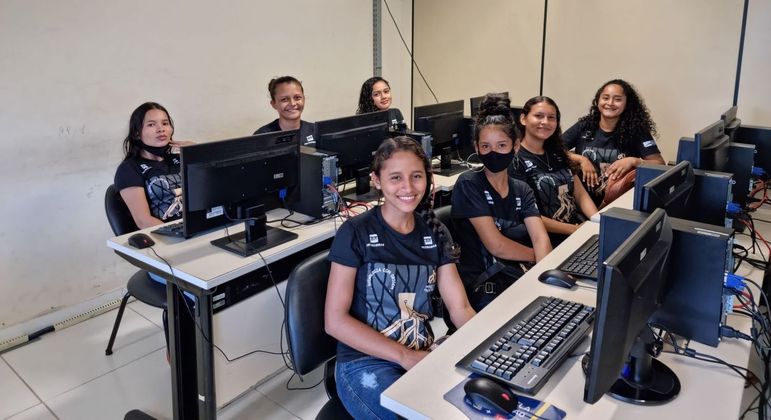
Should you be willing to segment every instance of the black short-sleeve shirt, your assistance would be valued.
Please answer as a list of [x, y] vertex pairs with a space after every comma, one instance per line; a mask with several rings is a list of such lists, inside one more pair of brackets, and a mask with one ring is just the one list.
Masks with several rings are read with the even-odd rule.
[[471, 286], [480, 275], [497, 261], [495, 257], [487, 251], [469, 219], [475, 217], [490, 216], [501, 233], [507, 238], [527, 246], [533, 246], [523, 220], [529, 217], [541, 217], [532, 190], [525, 182], [509, 177], [509, 194], [502, 198], [489, 182], [484, 172], [468, 171], [461, 174], [453, 188], [451, 213], [456, 230], [456, 239], [461, 247], [461, 255], [459, 263], [459, 272], [466, 286]]
[[568, 150], [574, 149], [575, 153], [587, 157], [594, 165], [598, 173], [602, 174], [607, 165], [626, 157], [638, 157], [643, 158], [647, 156], [660, 153], [654, 138], [648, 133], [635, 141], [630, 142], [628, 150], [619, 150], [616, 132], [606, 132], [598, 128], [594, 130], [589, 129], [586, 124], [578, 122], [571, 127], [562, 135], [565, 146]]
[[[388, 226], [382, 216], [380, 206], [347, 221], [338, 229], [330, 250], [329, 260], [350, 267], [357, 269], [350, 315], [392, 340], [400, 342], [410, 349], [425, 350], [433, 343], [434, 337], [428, 322], [432, 315], [430, 296], [436, 286], [437, 268], [454, 262], [434, 236], [431, 229], [423, 219], [415, 215], [415, 228], [409, 234], [401, 234]], [[357, 359], [366, 355], [339, 341], [337, 352], [338, 361], [344, 362]], [[447, 228], [442, 225], [446, 238], [450, 238]]]
[[[299, 132], [300, 141], [301, 145], [315, 147], [315, 143], [314, 132], [315, 124], [301, 120]], [[261, 134], [273, 132], [282, 131], [277, 118], [274, 121], [257, 129], [253, 134]]]
[[520, 146], [513, 163], [509, 168], [510, 174], [515, 178], [525, 181], [532, 189], [541, 215], [562, 222], [575, 224], [582, 221], [579, 213], [574, 195], [574, 178], [567, 161], [562, 157], [554, 153], [547, 152], [542, 155], [537, 155]]
[[168, 221], [180, 218], [182, 214], [181, 191], [180, 161], [178, 155], [170, 155], [163, 161], [150, 160], [139, 157], [126, 159], [118, 166], [114, 179], [114, 184], [117, 191], [132, 187], [143, 187], [152, 216], [164, 221]]

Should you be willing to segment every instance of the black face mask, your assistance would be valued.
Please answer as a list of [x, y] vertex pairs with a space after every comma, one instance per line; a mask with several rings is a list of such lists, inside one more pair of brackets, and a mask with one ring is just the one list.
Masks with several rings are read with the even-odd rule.
[[514, 150], [509, 151], [511, 152], [505, 153], [500, 153], [493, 151], [491, 151], [486, 154], [479, 154], [479, 157], [484, 166], [493, 173], [497, 173], [507, 169], [510, 164], [512, 163], [514, 155]]
[[145, 150], [154, 155], [160, 157], [165, 157], [167, 156], [169, 151], [169, 147], [168, 145], [160, 147], [156, 146], [149, 146], [141, 142], [140, 143], [140, 147]]

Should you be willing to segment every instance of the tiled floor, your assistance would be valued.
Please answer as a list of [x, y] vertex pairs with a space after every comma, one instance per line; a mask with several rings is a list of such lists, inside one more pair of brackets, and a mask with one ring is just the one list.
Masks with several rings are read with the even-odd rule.
[[[39, 419], [88, 420], [122, 419], [127, 411], [137, 408], [159, 419], [172, 418], [170, 374], [165, 355], [165, 344], [161, 323], [161, 311], [138, 302], [128, 304], [115, 343], [113, 356], [105, 356], [104, 351], [117, 311], [112, 311], [63, 330], [45, 335], [39, 340], [0, 355], [0, 419], [25, 420]], [[312, 419], [328, 399], [322, 384], [309, 390], [287, 390], [287, 382], [293, 374], [286, 370], [266, 381], [245, 391], [243, 395], [220, 410], [217, 417], [228, 420], [245, 419]], [[304, 377], [301, 383], [298, 377], [291, 377], [289, 388], [309, 387], [322, 379], [322, 368]], [[433, 323], [436, 333], [446, 331], [440, 318]]]

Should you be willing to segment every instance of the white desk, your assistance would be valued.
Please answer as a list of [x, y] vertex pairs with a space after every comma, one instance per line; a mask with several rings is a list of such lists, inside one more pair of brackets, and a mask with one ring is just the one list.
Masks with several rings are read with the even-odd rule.
[[[585, 223], [582, 227], [447, 340], [384, 392], [381, 396], [381, 404], [401, 416], [412, 419], [461, 419], [466, 417], [456, 407], [443, 399], [445, 394], [471, 373], [454, 365], [465, 355], [538, 296], [553, 296], [595, 306], [596, 291], [582, 288], [564, 289], [539, 283], [537, 276], [543, 271], [556, 267], [591, 235], [599, 232], [599, 223]], [[657, 358], [675, 371], [681, 381], [682, 389], [680, 395], [673, 401], [665, 405], [652, 407], [627, 404], [605, 396], [593, 406], [583, 402], [584, 376], [580, 364], [580, 357], [569, 359], [556, 371], [546, 384], [534, 397], [546, 401], [566, 411], [570, 419], [631, 419], [654, 418], [658, 420], [683, 418], [726, 419], [738, 417], [743, 391], [744, 380], [728, 368], [680, 356], [662, 354]], [[717, 349], [694, 342], [690, 347], [706, 354], [713, 355], [739, 366], [747, 366], [751, 349], [748, 341], [724, 340]], [[749, 319], [730, 315], [729, 324], [743, 331], [749, 331]], [[632, 200], [623, 197], [613, 205], [624, 205]], [[589, 339], [585, 339], [578, 349], [588, 350]], [[593, 282], [581, 282], [579, 284], [594, 286]]]

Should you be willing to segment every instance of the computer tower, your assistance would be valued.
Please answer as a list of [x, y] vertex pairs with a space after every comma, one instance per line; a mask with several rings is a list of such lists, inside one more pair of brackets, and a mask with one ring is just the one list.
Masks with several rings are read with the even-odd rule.
[[428, 157], [432, 157], [432, 144], [433, 138], [430, 133], [416, 131], [410, 130], [392, 130], [388, 132], [392, 137], [399, 136], [406, 136], [411, 138], [421, 145], [421, 146]]
[[337, 182], [338, 169], [337, 164], [337, 157], [334, 153], [308, 147], [301, 145], [300, 179], [299, 186], [290, 195], [286, 206], [291, 210], [317, 219], [336, 213], [337, 199], [335, 194], [327, 189], [327, 185], [335, 186]]
[[[734, 222], [726, 213], [726, 204], [732, 201], [732, 192], [733, 176], [727, 173], [707, 171], [694, 169], [695, 181], [694, 187], [688, 202], [688, 214], [692, 215], [694, 221], [731, 228]], [[635, 208], [639, 208], [641, 197], [642, 186], [668, 169], [669, 167], [665, 165], [643, 163], [636, 170], [634, 197]]]
[[733, 136], [733, 141], [754, 145], [756, 152], [754, 158], [755, 166], [762, 168], [768, 173], [771, 173], [771, 127], [763, 127], [741, 124], [736, 130]]
[[[733, 308], [727, 307], [722, 291], [726, 273], [731, 271], [733, 266], [733, 231], [723, 227], [705, 224], [684, 219], [669, 218], [673, 231], [673, 241], [670, 253], [667, 289], [664, 294], [664, 300], [662, 305], [649, 321], [660, 325], [669, 331], [680, 336], [712, 346], [718, 346], [720, 339], [720, 327], [725, 324], [726, 313]], [[600, 224], [600, 258], [603, 262], [645, 219], [649, 215], [633, 210], [612, 207], [602, 214]]]
[[746, 204], [748, 200], [748, 194], [753, 189], [752, 170], [754, 164], [755, 146], [751, 144], [741, 143], [729, 143], [728, 159], [726, 171], [732, 173], [734, 178], [735, 183], [733, 186], [733, 197], [734, 201], [742, 205]]

